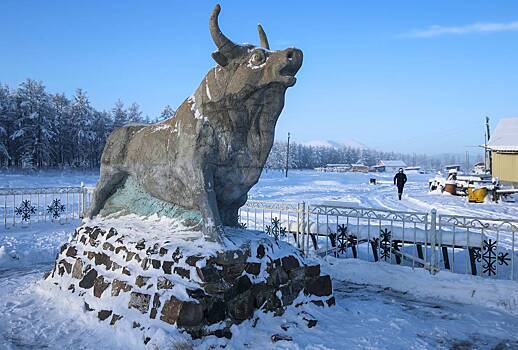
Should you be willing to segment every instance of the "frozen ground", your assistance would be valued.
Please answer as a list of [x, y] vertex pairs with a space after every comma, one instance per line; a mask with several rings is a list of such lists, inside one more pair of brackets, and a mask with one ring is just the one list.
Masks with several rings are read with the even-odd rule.
[[[402, 201], [398, 201], [396, 188], [393, 184], [393, 174], [331, 173], [326, 173], [311, 171], [290, 171], [288, 180], [278, 171], [270, 171], [262, 176], [259, 182], [250, 192], [251, 198], [285, 201], [303, 201], [316, 203], [326, 201], [338, 201], [355, 204], [359, 206], [395, 210], [418, 211], [428, 212], [434, 208], [441, 214], [459, 215], [506, 218], [518, 218], [518, 203], [486, 203], [482, 204], [468, 203], [465, 197], [454, 196], [447, 194], [428, 193], [428, 180], [436, 175], [430, 174], [408, 174], [408, 181], [405, 187]], [[369, 185], [369, 178], [376, 178], [379, 184], [375, 185]]]
[[[347, 259], [337, 260], [329, 257], [322, 268], [332, 275], [337, 307], [323, 309], [309, 305], [304, 310], [319, 319], [318, 326], [308, 329], [296, 314], [291, 312], [280, 318], [262, 314], [254, 329], [250, 320], [233, 329], [234, 337], [229, 341], [211, 338], [193, 344], [194, 348], [207, 349], [223, 346], [227, 349], [366, 349], [518, 349], [518, 286], [517, 282], [484, 280], [475, 277], [444, 272], [432, 277], [425, 270]], [[42, 274], [51, 269], [58, 247], [65, 242], [77, 223], [65, 225], [36, 224], [29, 227], [6, 230], [0, 226], [0, 349], [128, 349], [138, 348], [141, 341], [122, 329], [101, 325], [98, 321], [40, 282]], [[410, 175], [404, 200], [399, 202], [391, 184], [368, 185], [369, 174], [340, 174], [292, 171], [287, 181], [277, 172], [266, 173], [251, 193], [252, 198], [317, 202], [334, 200], [357, 203], [363, 206], [426, 211], [433, 207], [444, 213], [498, 217], [518, 217], [517, 203], [483, 204], [467, 204], [464, 198], [426, 193], [428, 175]], [[0, 174], [0, 187], [51, 186], [79, 185], [82, 180], [87, 186], [95, 183], [97, 174], [55, 173], [30, 176]], [[149, 348], [172, 349], [171, 342], [184, 338], [176, 333], [169, 335], [161, 334]], [[288, 334], [294, 340], [271, 343], [271, 334]], [[380, 180], [391, 181], [390, 176], [380, 176]]]

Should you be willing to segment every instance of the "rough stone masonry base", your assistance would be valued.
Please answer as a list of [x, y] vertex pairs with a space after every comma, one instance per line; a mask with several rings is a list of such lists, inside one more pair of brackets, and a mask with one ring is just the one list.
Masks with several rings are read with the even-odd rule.
[[84, 311], [96, 313], [101, 322], [114, 325], [121, 319], [132, 322], [134, 328], [142, 328], [158, 320], [186, 331], [194, 338], [210, 335], [231, 337], [230, 326], [251, 318], [255, 311], [272, 312], [276, 315], [282, 315], [288, 307], [296, 307], [309, 302], [325, 307], [335, 304], [329, 275], [320, 275], [320, 265], [308, 264], [295, 248], [284, 242], [277, 242], [264, 234], [260, 239], [255, 236], [238, 247], [226, 248], [205, 254], [193, 253], [188, 246], [161, 239], [136, 240], [126, 235], [119, 234], [115, 228], [105, 229], [98, 227], [83, 226], [77, 229], [69, 243], [62, 246], [53, 270], [44, 277], [64, 291], [77, 296], [79, 302], [84, 303]]

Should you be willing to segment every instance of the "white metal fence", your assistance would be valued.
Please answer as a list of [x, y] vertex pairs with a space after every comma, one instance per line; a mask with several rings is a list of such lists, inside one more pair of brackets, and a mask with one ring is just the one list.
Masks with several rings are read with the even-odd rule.
[[84, 186], [78, 187], [57, 187], [35, 188], [0, 188], [0, 217], [3, 219], [2, 224], [5, 229], [19, 225], [29, 225], [34, 222], [51, 221], [61, 223], [65, 223], [72, 219], [78, 219], [83, 217], [90, 204], [90, 200], [92, 189]]
[[483, 277], [518, 280], [516, 236], [518, 231], [518, 221], [504, 219], [482, 218], [447, 215], [438, 215], [434, 209], [430, 213], [422, 212], [409, 212], [328, 204], [324, 205], [300, 203], [272, 202], [253, 200], [246, 203], [240, 210], [240, 222], [247, 228], [263, 230], [279, 239], [293, 243], [307, 255], [355, 258], [376, 262], [381, 260], [392, 263], [427, 269], [435, 273], [441, 270], [477, 275]]
[[[318, 204], [249, 200], [239, 211], [241, 225], [249, 229], [260, 230], [296, 246], [305, 254], [322, 257], [331, 256], [346, 258], [356, 258], [374, 262], [381, 261], [428, 269], [433, 272], [444, 270], [492, 278], [518, 280], [518, 260], [516, 242], [518, 231], [518, 220], [472, 217], [452, 215], [437, 215], [436, 211], [426, 212], [411, 212], [347, 206], [339, 203]], [[72, 219], [83, 218], [90, 204], [93, 188], [81, 186], [76, 187], [28, 188], [0, 188], [0, 217], [5, 230], [18, 225], [24, 226], [43, 221], [65, 223]]]

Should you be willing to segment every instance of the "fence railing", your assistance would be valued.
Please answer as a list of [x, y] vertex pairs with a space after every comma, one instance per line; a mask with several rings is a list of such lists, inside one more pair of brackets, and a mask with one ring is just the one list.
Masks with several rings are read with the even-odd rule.
[[518, 231], [518, 221], [446, 215], [437, 215], [436, 210], [429, 212], [409, 212], [328, 204], [322, 205], [316, 204], [256, 201], [246, 203], [240, 210], [240, 218], [242, 225], [248, 228], [262, 230], [278, 239], [287, 241], [296, 245], [304, 254], [323, 257], [330, 256], [345, 258], [356, 258], [374, 262], [380, 261], [427, 269], [434, 273], [443, 270], [492, 278], [517, 280], [517, 271], [518, 257], [515, 237]]
[[[349, 206], [341, 203], [309, 204], [302, 202], [285, 202], [250, 200], [239, 210], [240, 222], [244, 228], [263, 231], [279, 240], [287, 241], [300, 249], [304, 254], [323, 257], [330, 256], [345, 258], [356, 258], [374, 262], [381, 261], [427, 269], [434, 273], [443, 270], [492, 278], [518, 280], [518, 261], [516, 240], [518, 233], [518, 220], [472, 217], [453, 215], [437, 215], [436, 211], [426, 212], [394, 211], [382, 209]], [[93, 188], [81, 186], [76, 187], [20, 188], [0, 188], [0, 216], [6, 229], [19, 225], [25, 226], [35, 222], [49, 221], [63, 224], [72, 219], [83, 218], [90, 205]]]
[[21, 225], [29, 225], [34, 222], [50, 221], [62, 223], [66, 223], [71, 219], [78, 219], [83, 218], [86, 211], [89, 208], [92, 189], [84, 186], [76, 187], [57, 187], [35, 188], [0, 188], [0, 216], [2, 219], [2, 225], [7, 229], [14, 226]]
[[518, 233], [518, 220], [514, 220], [448, 215], [440, 215], [438, 219], [439, 230], [438, 245], [441, 249], [442, 262], [442, 268], [447, 270], [493, 278], [517, 280], [516, 265], [517, 261], [516, 250], [516, 237]]

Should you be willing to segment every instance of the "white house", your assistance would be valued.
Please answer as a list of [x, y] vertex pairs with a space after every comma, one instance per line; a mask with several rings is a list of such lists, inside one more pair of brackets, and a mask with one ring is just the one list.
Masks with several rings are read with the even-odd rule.
[[377, 172], [386, 172], [393, 173], [397, 172], [400, 168], [406, 169], [407, 165], [404, 161], [400, 160], [380, 160], [378, 164], [373, 168], [375, 168]]

